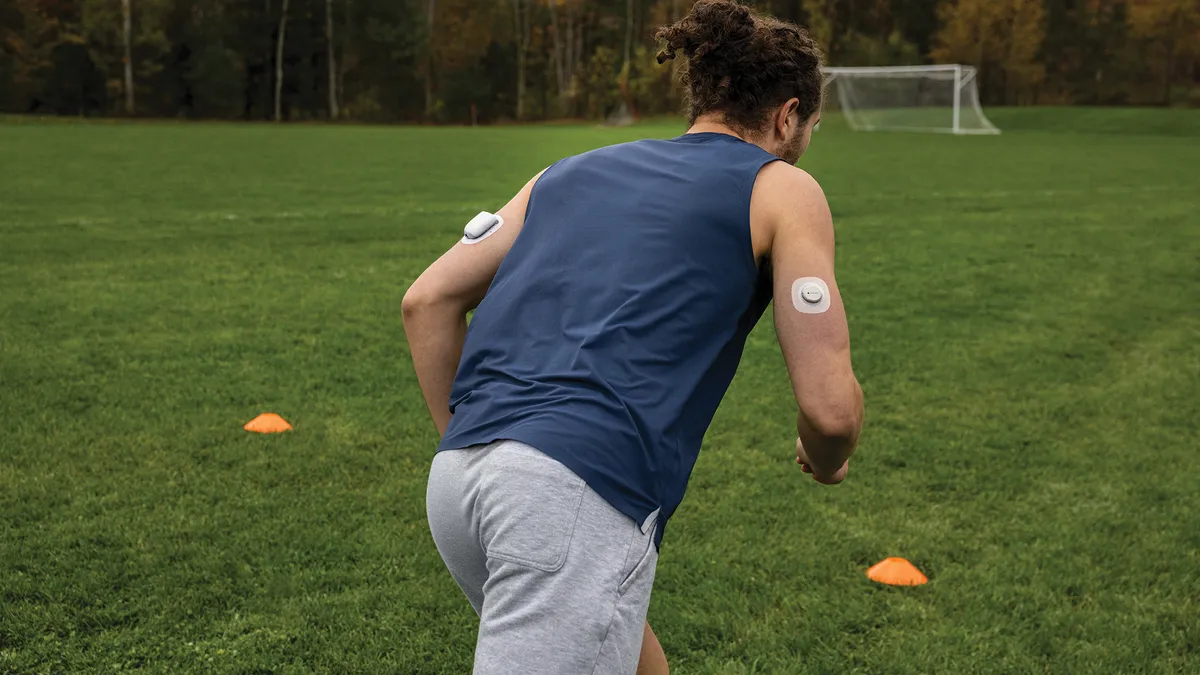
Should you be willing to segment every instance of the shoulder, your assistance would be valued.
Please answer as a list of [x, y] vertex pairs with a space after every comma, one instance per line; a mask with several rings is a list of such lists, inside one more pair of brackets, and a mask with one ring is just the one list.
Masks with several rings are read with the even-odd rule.
[[575, 155], [568, 159], [580, 160], [599, 157], [619, 156], [625, 153], [654, 148], [662, 146], [664, 142], [653, 139], [639, 139], [635, 140], [600, 146]]
[[754, 188], [754, 198], [766, 206], [785, 209], [790, 211], [807, 204], [828, 206], [823, 190], [815, 179], [806, 171], [783, 161], [776, 161], [765, 165], [759, 173]]
[[639, 147], [641, 141], [634, 141], [598, 147], [563, 157], [557, 160], [536, 176], [535, 180], [545, 175], [547, 179], [568, 176], [572, 171], [583, 168], [595, 168], [599, 166], [607, 166], [624, 158], [630, 150]]
[[806, 236], [833, 237], [832, 219], [826, 197], [820, 185], [808, 172], [782, 161], [775, 161], [763, 167], [756, 180], [751, 203], [751, 225], [754, 232], [755, 246], [759, 253], [765, 253], [770, 250], [775, 237], [782, 232], [796, 233], [800, 229]]

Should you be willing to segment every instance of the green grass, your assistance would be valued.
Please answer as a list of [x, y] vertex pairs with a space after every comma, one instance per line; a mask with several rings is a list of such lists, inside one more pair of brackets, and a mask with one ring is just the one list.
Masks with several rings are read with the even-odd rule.
[[1046, 131], [1070, 133], [1156, 135], [1191, 137], [1200, 137], [1200, 110], [1172, 108], [1125, 108], [1091, 107], [1058, 108], [1053, 107], [1014, 107], [1010, 108], [989, 108], [984, 113], [1000, 128], [1007, 131]]
[[[398, 306], [405, 288], [481, 208], [495, 208], [536, 171], [560, 156], [639, 135], [669, 136], [677, 127], [443, 129], [21, 123], [0, 129], [0, 377], [0, 673], [467, 673], [476, 620], [436, 555], [424, 516], [424, 482], [435, 439], [408, 363]], [[710, 431], [689, 491], [664, 546], [650, 615], [677, 673], [1186, 673], [1200, 670], [1200, 222], [1200, 138], [1012, 131], [996, 137], [848, 133], [820, 131], [805, 165], [825, 186], [839, 230], [839, 266], [868, 413], [867, 429], [847, 483], [833, 490], [807, 481], [792, 462], [794, 404], [768, 318], [750, 339], [740, 373]], [[908, 557], [931, 577], [926, 587], [893, 590], [865, 580], [865, 568], [890, 554]], [[243, 423], [262, 411], [278, 411], [296, 431], [264, 438], [240, 430]], [[1058, 111], [1052, 128], [1070, 128], [1072, 111]]]

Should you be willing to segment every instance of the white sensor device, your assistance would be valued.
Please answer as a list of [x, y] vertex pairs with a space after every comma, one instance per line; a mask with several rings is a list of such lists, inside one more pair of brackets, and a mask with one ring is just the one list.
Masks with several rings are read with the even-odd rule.
[[824, 294], [821, 288], [815, 284], [810, 283], [801, 288], [801, 298], [808, 304], [817, 304], [823, 299]]
[[470, 220], [465, 227], [462, 243], [467, 244], [471, 244], [478, 243], [492, 234], [502, 226], [504, 221], [499, 215], [493, 214], [485, 211], [480, 213]]
[[795, 280], [792, 286], [792, 301], [795, 308], [802, 313], [811, 314], [823, 313], [829, 309], [831, 304], [830, 294], [828, 286], [823, 280], [817, 277], [808, 277]]

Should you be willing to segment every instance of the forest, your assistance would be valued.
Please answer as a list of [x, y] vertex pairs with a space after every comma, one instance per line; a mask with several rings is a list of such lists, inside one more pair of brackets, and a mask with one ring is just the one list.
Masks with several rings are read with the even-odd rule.
[[[683, 0], [0, 0], [0, 113], [18, 114], [297, 121], [343, 119], [370, 122], [481, 124], [562, 119], [601, 119], [619, 108], [640, 116], [668, 114], [679, 109], [680, 97], [672, 76], [679, 63], [656, 64], [655, 28], [683, 16], [692, 4]], [[825, 49], [830, 66], [960, 63], [978, 67], [983, 105], [1121, 105], [1200, 106], [1200, 0], [761, 0], [757, 8], [807, 27]]]

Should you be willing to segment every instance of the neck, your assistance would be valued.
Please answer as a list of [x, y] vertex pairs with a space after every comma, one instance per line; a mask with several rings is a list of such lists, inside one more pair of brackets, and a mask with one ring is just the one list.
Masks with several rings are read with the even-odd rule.
[[736, 131], [726, 124], [713, 117], [707, 116], [701, 116], [689, 129], [687, 134], [702, 133], [718, 133], [733, 136], [743, 140], [748, 140], [744, 135]]
[[699, 116], [688, 130], [687, 134], [706, 133], [718, 133], [735, 137], [752, 144], [758, 145], [769, 152], [771, 151], [765, 146], [762, 138], [755, 138], [743, 132], [738, 131], [722, 121], [720, 117], [712, 115]]

